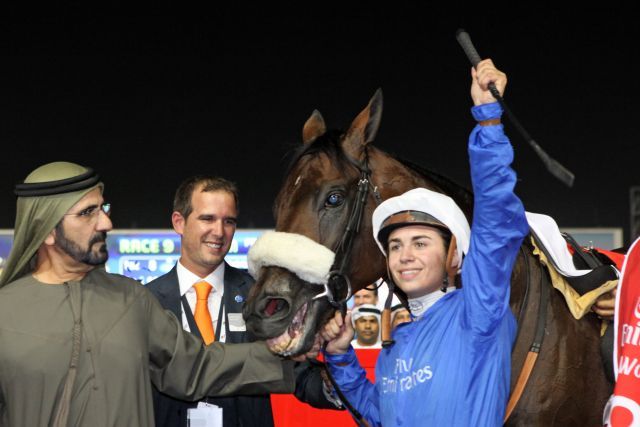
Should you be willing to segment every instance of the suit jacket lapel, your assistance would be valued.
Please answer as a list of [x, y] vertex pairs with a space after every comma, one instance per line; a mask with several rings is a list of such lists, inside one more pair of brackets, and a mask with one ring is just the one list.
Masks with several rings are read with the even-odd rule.
[[200, 333], [196, 325], [193, 315], [191, 311], [183, 308], [183, 299], [186, 301], [185, 297], [180, 297], [180, 288], [176, 265], [173, 269], [160, 279], [158, 279], [157, 290], [155, 293], [163, 307], [174, 313], [174, 314], [182, 325], [182, 316], [184, 311], [191, 333], [201, 338]]
[[[224, 285], [223, 302], [225, 310], [225, 316], [228, 320], [228, 313], [241, 313], [245, 301], [250, 287], [245, 277], [236, 269], [225, 263]], [[158, 290], [157, 295], [162, 305], [174, 313], [180, 322], [182, 320], [183, 308], [176, 266], [164, 276], [164, 280], [158, 283]], [[195, 335], [199, 336], [199, 331], [195, 325], [195, 321], [190, 310], [184, 310], [187, 321], [191, 330]], [[231, 337], [228, 321], [225, 321], [227, 340]]]
[[239, 270], [232, 267], [227, 264], [225, 267], [225, 276], [224, 285], [225, 289], [223, 298], [227, 315], [227, 323], [226, 327], [227, 337], [227, 342], [239, 343], [248, 341], [248, 336], [246, 330], [240, 330], [230, 331], [229, 313], [233, 313], [236, 316], [241, 315], [243, 307], [251, 287], [251, 281], [247, 279], [247, 276], [243, 274]]
[[182, 312], [180, 300], [180, 292], [177, 271], [175, 265], [163, 278], [158, 280], [157, 290], [156, 294], [162, 306], [167, 309], [173, 312], [180, 321], [182, 317]]
[[227, 313], [238, 313], [242, 311], [243, 303], [246, 298], [246, 288], [247, 283], [244, 277], [234, 268], [225, 263], [224, 288], [223, 298]]

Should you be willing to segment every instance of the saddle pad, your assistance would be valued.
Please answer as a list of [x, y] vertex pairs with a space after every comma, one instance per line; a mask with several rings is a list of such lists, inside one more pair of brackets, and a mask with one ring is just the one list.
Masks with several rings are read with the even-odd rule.
[[[569, 309], [574, 318], [579, 319], [590, 312], [591, 307], [600, 296], [610, 291], [616, 287], [618, 283], [617, 279], [607, 281], [598, 287], [582, 295], [580, 295], [556, 269], [536, 243], [535, 239], [531, 236], [531, 242], [534, 248], [533, 254], [537, 256], [542, 264], [546, 267], [549, 273], [553, 287], [562, 293]], [[582, 270], [588, 273], [592, 270]]]
[[568, 248], [565, 240], [562, 236], [558, 227], [554, 219], [549, 216], [541, 214], [526, 212], [527, 220], [531, 229], [549, 257], [551, 262], [559, 273], [564, 276], [569, 277], [581, 276], [589, 273], [593, 270], [584, 270], [576, 269], [574, 265], [572, 256]]

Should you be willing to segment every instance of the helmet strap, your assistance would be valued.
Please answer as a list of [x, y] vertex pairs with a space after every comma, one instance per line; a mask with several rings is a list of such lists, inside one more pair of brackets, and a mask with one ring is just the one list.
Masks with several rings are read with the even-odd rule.
[[445, 272], [445, 277], [444, 275], [442, 286], [440, 290], [442, 291], [440, 292], [446, 293], [447, 291], [448, 285], [449, 287], [449, 282], [447, 274]]
[[[457, 251], [457, 244], [456, 240], [455, 235], [452, 234], [450, 243], [446, 259], [445, 268], [445, 278], [443, 281], [443, 292], [446, 292], [446, 287], [450, 285], [455, 283], [455, 277], [457, 274], [458, 266], [453, 266], [452, 263], [455, 255]], [[459, 259], [458, 265], [461, 261]]]

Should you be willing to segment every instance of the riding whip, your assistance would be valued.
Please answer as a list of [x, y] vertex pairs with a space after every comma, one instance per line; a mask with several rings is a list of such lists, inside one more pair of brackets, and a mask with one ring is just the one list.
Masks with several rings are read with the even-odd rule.
[[[510, 109], [506, 104], [493, 82], [489, 84], [489, 89], [493, 96], [499, 103], [513, 124], [525, 140], [535, 151], [549, 172], [558, 179], [569, 187], [572, 187], [575, 178], [574, 174], [557, 161], [549, 156], [535, 141], [524, 128]], [[456, 30], [456, 38], [473, 66], [475, 68], [481, 59], [471, 41], [469, 34], [463, 29]]]

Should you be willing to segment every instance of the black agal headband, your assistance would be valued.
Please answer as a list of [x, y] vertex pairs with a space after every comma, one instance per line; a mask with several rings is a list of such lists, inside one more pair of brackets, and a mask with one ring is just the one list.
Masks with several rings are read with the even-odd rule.
[[57, 194], [62, 194], [81, 190], [92, 187], [99, 182], [99, 175], [95, 173], [92, 168], [87, 168], [86, 172], [74, 177], [59, 180], [43, 182], [26, 183], [16, 184], [14, 192], [18, 197], [26, 197], [45, 196]]
[[369, 314], [381, 315], [381, 311], [379, 309], [373, 308], [364, 307], [360, 307], [359, 309], [358, 307], [358, 312], [364, 314]]

